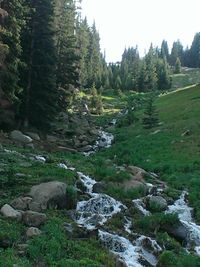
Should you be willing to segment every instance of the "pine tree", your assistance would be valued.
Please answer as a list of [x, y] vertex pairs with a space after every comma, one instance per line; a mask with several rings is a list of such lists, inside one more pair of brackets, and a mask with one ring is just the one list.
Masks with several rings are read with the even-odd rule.
[[144, 110], [143, 127], [146, 129], [150, 129], [154, 127], [158, 126], [158, 114], [156, 110], [156, 108], [154, 104], [154, 97], [151, 95], [148, 100], [147, 103], [145, 111]]
[[190, 55], [189, 53], [190, 59], [190, 67], [199, 68], [200, 66], [200, 32], [198, 33], [196, 33], [193, 40], [190, 50]]
[[24, 86], [23, 103], [20, 114], [21, 118], [25, 121], [25, 126], [32, 125], [42, 129], [49, 129], [49, 128], [57, 113], [58, 95], [56, 89], [56, 61], [54, 37], [53, 24], [53, 17], [54, 13], [53, 0], [37, 0], [39, 1], [29, 0], [27, 3], [29, 10], [26, 19], [27, 24], [23, 31], [23, 59], [25, 66], [22, 76], [22, 85]]
[[157, 84], [158, 90], [166, 90], [171, 88], [171, 81], [170, 72], [170, 68], [166, 60], [167, 59], [158, 59], [157, 62], [156, 69], [158, 80]]
[[142, 60], [140, 66], [140, 68], [138, 80], [137, 84], [138, 82], [138, 86], [139, 92], [145, 91], [144, 92], [148, 91], [148, 77], [147, 70], [146, 61], [144, 60]]
[[19, 72], [21, 49], [21, 30], [23, 23], [23, 0], [2, 0], [0, 4], [2, 16], [2, 21], [0, 29], [0, 35], [1, 57], [2, 62], [0, 70], [0, 88], [8, 98], [11, 102], [16, 101], [20, 88], [18, 85], [19, 77]]
[[121, 69], [121, 75], [122, 87], [127, 90], [130, 90], [137, 89], [137, 83], [139, 72], [139, 55], [137, 47], [135, 48], [131, 47], [129, 48], [124, 50], [124, 52], [122, 56]]
[[176, 74], [180, 74], [181, 72], [181, 62], [179, 58], [179, 56], [176, 60], [175, 66], [174, 69], [174, 73]]
[[80, 58], [79, 63], [79, 79], [80, 83], [83, 88], [87, 88], [88, 84], [88, 67], [89, 61], [88, 57], [89, 45], [89, 38], [90, 32], [89, 28], [86, 17], [84, 20], [78, 19], [77, 20], [76, 28], [77, 34], [78, 49]]
[[79, 75], [78, 70], [79, 58], [77, 50], [77, 42], [75, 33], [76, 11], [76, 6], [74, 0], [59, 0], [56, 5], [55, 12], [56, 44], [56, 53], [57, 57], [56, 72], [56, 80], [57, 88], [59, 92], [59, 106], [64, 112], [68, 104], [69, 104], [70, 100], [74, 93], [74, 89], [79, 86]]
[[173, 66], [175, 66], [176, 61], [178, 57], [179, 57], [179, 58], [182, 64], [183, 58], [183, 46], [179, 40], [175, 42], [174, 41], [172, 48], [170, 58], [170, 64]]
[[102, 98], [100, 94], [98, 94], [95, 84], [96, 83], [94, 83], [91, 89], [91, 104], [92, 112], [99, 115], [103, 112], [103, 107]]
[[147, 83], [148, 91], [152, 91], [157, 89], [157, 83], [158, 79], [156, 71], [156, 64], [157, 54], [156, 56], [155, 52], [153, 48], [153, 45], [151, 44], [150, 48], [148, 52], [148, 53], [145, 58], [146, 64], [147, 79]]
[[161, 46], [161, 50], [160, 54], [161, 58], [167, 60], [165, 61], [169, 62], [169, 51], [168, 44], [166, 40], [163, 40]]

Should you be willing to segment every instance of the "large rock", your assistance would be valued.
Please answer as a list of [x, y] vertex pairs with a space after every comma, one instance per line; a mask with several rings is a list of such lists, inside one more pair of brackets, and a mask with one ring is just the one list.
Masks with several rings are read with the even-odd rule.
[[96, 193], [104, 193], [107, 187], [105, 186], [107, 185], [101, 182], [98, 182], [94, 184], [93, 187], [93, 192]]
[[46, 214], [32, 211], [25, 211], [23, 214], [23, 215], [22, 219], [24, 224], [28, 226], [38, 227], [42, 224], [47, 220], [47, 218]]
[[30, 143], [32, 142], [32, 138], [28, 136], [23, 134], [21, 131], [15, 130], [11, 132], [11, 135], [10, 135], [13, 140], [26, 144]]
[[7, 218], [15, 219], [19, 221], [20, 221], [22, 217], [22, 213], [12, 208], [10, 205], [6, 204], [0, 209], [2, 210], [0, 210], [2, 215]]
[[190, 233], [187, 227], [181, 222], [179, 222], [179, 224], [171, 226], [167, 226], [163, 228], [166, 228], [164, 229], [168, 234], [172, 236], [176, 239], [181, 242], [185, 242], [185, 244], [187, 243], [188, 239], [188, 237]]
[[[40, 204], [42, 209], [46, 209], [47, 208], [49, 203], [51, 203], [52, 206], [55, 201], [55, 205], [60, 204], [58, 205], [63, 207], [66, 203], [66, 193], [67, 185], [64, 183], [56, 181], [52, 181], [52, 182], [43, 183], [32, 187], [29, 194], [33, 199], [33, 201]], [[58, 203], [61, 201], [63, 203]]]

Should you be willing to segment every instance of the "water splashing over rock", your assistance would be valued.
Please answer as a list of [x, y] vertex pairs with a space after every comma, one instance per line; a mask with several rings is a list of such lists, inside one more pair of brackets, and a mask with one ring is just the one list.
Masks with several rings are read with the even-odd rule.
[[200, 226], [196, 224], [192, 221], [192, 212], [194, 210], [190, 207], [188, 205], [185, 199], [188, 193], [185, 191], [183, 191], [180, 197], [173, 205], [169, 206], [167, 211], [165, 212], [168, 213], [176, 213], [178, 216], [180, 220], [180, 221], [185, 228], [187, 232], [187, 248], [189, 248], [195, 245], [195, 250], [198, 255], [200, 255]]
[[100, 149], [103, 148], [107, 148], [111, 147], [112, 144], [114, 139], [114, 135], [110, 133], [103, 131], [99, 131], [99, 137], [94, 145], [89, 147], [89, 151], [84, 152], [82, 153], [86, 156], [90, 156], [90, 155], [95, 153], [96, 152]]
[[99, 230], [99, 237], [103, 244], [113, 252], [114, 254], [118, 256], [126, 263], [127, 267], [137, 267], [156, 266], [157, 262], [158, 262], [156, 256], [153, 254], [157, 254], [161, 252], [162, 250], [155, 240], [153, 240], [149, 237], [141, 236], [138, 238], [132, 243], [127, 239], [118, 235], [114, 234], [111, 234], [107, 232]]
[[110, 218], [115, 214], [121, 211], [123, 207], [123, 205], [122, 204], [111, 197], [107, 195], [103, 194], [92, 194], [95, 196], [93, 197], [87, 201], [83, 201], [79, 202], [76, 209], [79, 215], [79, 217], [77, 221], [77, 223], [84, 226], [85, 228], [90, 229], [95, 229], [98, 225], [102, 225]]
[[146, 209], [144, 204], [142, 200], [143, 199], [136, 199], [132, 201], [134, 205], [144, 216], [148, 216], [152, 214]]

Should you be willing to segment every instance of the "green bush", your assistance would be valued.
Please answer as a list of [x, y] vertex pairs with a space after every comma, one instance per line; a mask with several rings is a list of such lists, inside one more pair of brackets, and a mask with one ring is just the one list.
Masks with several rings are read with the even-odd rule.
[[173, 226], [177, 224], [178, 224], [179, 220], [177, 215], [175, 214], [169, 214], [157, 213], [150, 216], [148, 216], [141, 218], [136, 221], [135, 222], [135, 226], [138, 230], [143, 232], [147, 234], [151, 234], [153, 232], [158, 232], [158, 231], [163, 229], [164, 230], [169, 226]]
[[165, 250], [161, 255], [160, 254], [158, 265], [156, 266], [161, 267], [200, 267], [200, 262], [199, 257], [182, 253], [178, 254], [178, 255], [173, 253], [173, 252]]
[[179, 252], [182, 248], [180, 244], [181, 243], [178, 243], [175, 239], [171, 237], [165, 232], [159, 232], [158, 234], [157, 232], [156, 239], [162, 247], [163, 247], [167, 250], [176, 250], [174, 251]]
[[27, 259], [24, 259], [17, 256], [15, 250], [11, 248], [5, 250], [4, 251], [0, 249], [0, 267], [13, 267], [17, 262], [17, 266], [24, 267], [32, 267], [32, 266]]

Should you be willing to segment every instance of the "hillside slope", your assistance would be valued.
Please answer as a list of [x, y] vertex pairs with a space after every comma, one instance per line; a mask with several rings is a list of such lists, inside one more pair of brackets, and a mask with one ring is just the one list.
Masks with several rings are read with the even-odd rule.
[[159, 114], [160, 126], [150, 130], [144, 130], [141, 123], [143, 114], [140, 111], [139, 120], [140, 121], [129, 127], [117, 128], [116, 133], [117, 137], [116, 142], [110, 150], [106, 152], [106, 156], [112, 158], [114, 154], [116, 164], [130, 164], [135, 165], [159, 174], [162, 180], [169, 182], [173, 187], [181, 189], [186, 188], [191, 191], [190, 200], [197, 210], [196, 217], [200, 222], [200, 212], [198, 194], [200, 187], [200, 120], [199, 122], [200, 107], [199, 103], [200, 97], [200, 85], [193, 86], [164, 95], [160, 96], [156, 102], [156, 106]]

